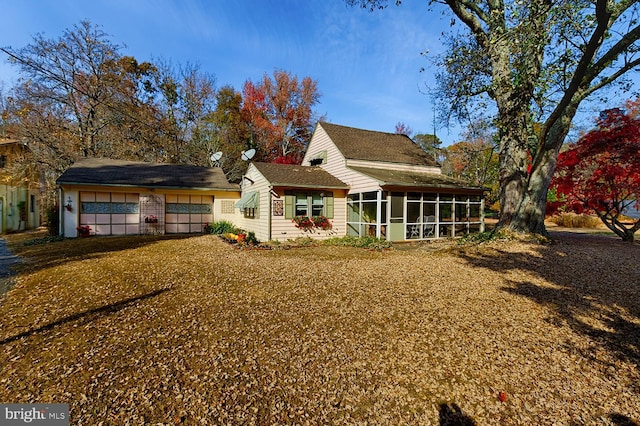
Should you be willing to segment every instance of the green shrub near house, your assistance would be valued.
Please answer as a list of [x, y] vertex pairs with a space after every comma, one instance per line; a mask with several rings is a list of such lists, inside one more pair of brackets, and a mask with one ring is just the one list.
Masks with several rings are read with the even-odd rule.
[[322, 241], [322, 244], [327, 245], [334, 246], [353, 247], [370, 249], [375, 250], [380, 250], [392, 248], [392, 242], [386, 240], [373, 237], [364, 237], [347, 236], [343, 237], [337, 237], [328, 239]]
[[227, 233], [238, 233], [238, 228], [232, 223], [228, 221], [224, 220], [220, 220], [212, 223], [207, 223], [204, 227], [204, 233], [209, 234], [217, 235], [221, 235]]

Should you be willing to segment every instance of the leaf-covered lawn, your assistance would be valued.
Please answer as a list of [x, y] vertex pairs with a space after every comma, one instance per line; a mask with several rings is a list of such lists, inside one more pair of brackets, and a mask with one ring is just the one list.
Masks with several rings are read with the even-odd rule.
[[604, 237], [562, 237], [552, 246], [510, 241], [461, 247], [451, 244], [435, 244], [382, 252], [340, 247], [313, 247], [268, 251], [240, 251], [209, 235], [190, 237], [87, 238], [30, 246], [19, 245], [20, 236], [10, 236], [14, 251], [25, 258], [16, 286], [0, 300], [0, 372], [0, 402], [69, 402], [72, 424], [238, 424], [327, 423], [438, 424], [454, 419], [485, 424], [618, 424], [640, 420], [640, 247]]

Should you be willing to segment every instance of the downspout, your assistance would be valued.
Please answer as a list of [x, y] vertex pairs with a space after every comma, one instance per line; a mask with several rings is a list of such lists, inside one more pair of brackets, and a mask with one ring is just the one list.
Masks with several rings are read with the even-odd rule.
[[271, 185], [269, 186], [268, 197], [268, 206], [267, 231], [268, 239], [270, 242], [273, 238], [272, 237], [272, 208], [273, 186]]
[[64, 236], [64, 228], [63, 197], [64, 195], [61, 187], [58, 188], [59, 196], [58, 212], [59, 216], [59, 225], [58, 236]]
[[485, 232], [485, 213], [484, 211], [485, 207], [485, 203], [484, 194], [481, 195], [480, 210], [480, 222], [481, 220], [480, 228], [480, 232]]
[[376, 230], [376, 238], [379, 239], [381, 238], [381, 229], [382, 225], [381, 221], [382, 215], [382, 210], [381, 206], [382, 198], [382, 189], [378, 189], [376, 197], [376, 215], [377, 219]]

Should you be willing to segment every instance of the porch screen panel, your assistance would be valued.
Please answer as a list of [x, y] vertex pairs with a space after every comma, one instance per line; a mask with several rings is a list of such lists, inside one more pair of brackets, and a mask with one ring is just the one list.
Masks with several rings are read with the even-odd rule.
[[347, 203], [348, 210], [347, 229], [347, 235], [352, 236], [360, 236], [360, 201], [360, 194], [352, 194], [348, 196]]
[[406, 239], [420, 239], [420, 234], [419, 230], [420, 228], [422, 214], [421, 209], [421, 193], [413, 192], [409, 192], [407, 195], [407, 205], [406, 228]]

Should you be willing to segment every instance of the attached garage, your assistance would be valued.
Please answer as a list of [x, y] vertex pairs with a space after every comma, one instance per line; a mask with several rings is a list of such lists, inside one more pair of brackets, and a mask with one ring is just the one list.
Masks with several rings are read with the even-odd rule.
[[219, 220], [235, 221], [237, 212], [231, 207], [240, 198], [239, 186], [228, 182], [221, 169], [184, 165], [161, 164], [121, 161], [106, 159], [85, 159], [74, 163], [57, 181], [60, 192], [61, 218], [61, 236], [74, 237], [78, 235], [78, 227], [89, 227], [94, 235], [127, 235], [181, 233], [199, 233], [207, 223]]

